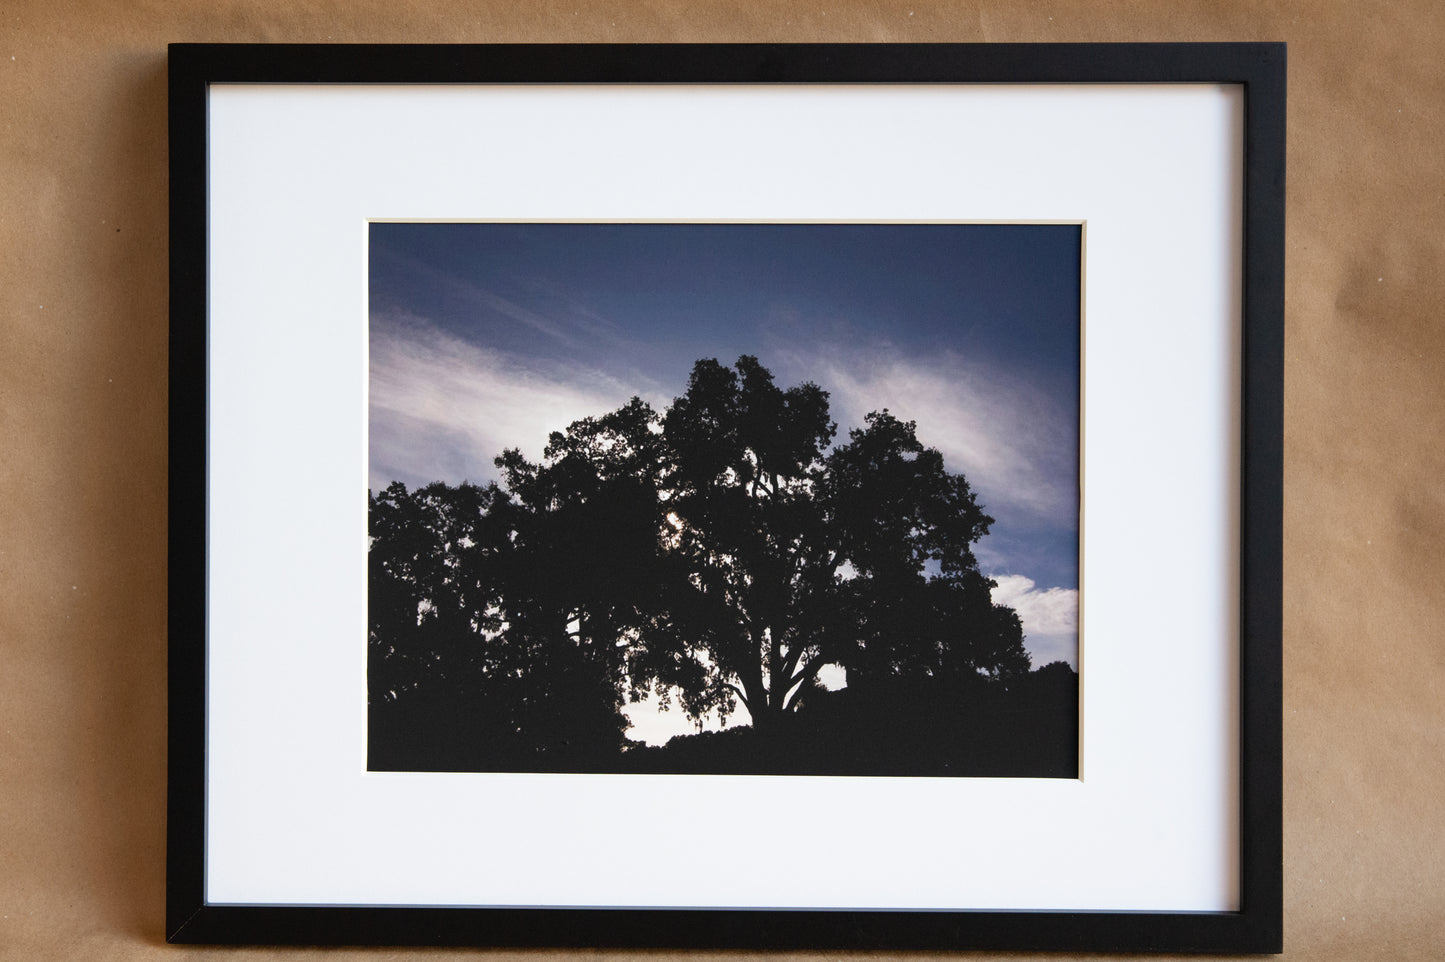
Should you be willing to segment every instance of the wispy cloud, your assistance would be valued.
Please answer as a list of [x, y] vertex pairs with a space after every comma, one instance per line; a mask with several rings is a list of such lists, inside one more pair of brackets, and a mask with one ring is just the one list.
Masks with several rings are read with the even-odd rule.
[[885, 407], [901, 419], [916, 421], [919, 439], [942, 453], [950, 469], [964, 473], [990, 512], [1013, 507], [1056, 523], [1074, 524], [1077, 502], [1076, 474], [1077, 429], [1072, 411], [1065, 411], [1041, 391], [999, 369], [946, 352], [930, 358], [905, 358], [885, 345], [861, 345], [850, 348], [828, 348], [811, 357], [792, 352], [789, 364], [831, 392], [833, 414], [841, 429], [861, 425], [865, 414]]
[[518, 446], [532, 460], [540, 457], [549, 432], [562, 430], [574, 420], [611, 411], [637, 394], [656, 404], [660, 399], [650, 383], [625, 383], [613, 375], [583, 367], [520, 358], [466, 342], [413, 315], [391, 313], [383, 321], [374, 317], [370, 345], [370, 483], [375, 489], [397, 479], [412, 484], [435, 480], [483, 482], [497, 477], [491, 460], [505, 448]]
[[559, 305], [568, 322], [582, 333], [604, 343], [621, 344], [627, 342], [627, 334], [618, 325], [591, 306], [584, 295], [573, 289], [541, 277], [518, 278], [518, 282], [543, 299], [552, 301]]
[[[414, 258], [389, 249], [377, 249], [373, 255], [403, 265], [414, 282], [425, 283], [433, 290], [459, 305], [459, 310], [482, 316], [493, 315], [508, 319], [534, 332], [568, 347], [576, 348], [579, 343], [567, 326], [536, 311], [523, 306], [471, 280]], [[587, 317], [588, 326], [595, 327], [605, 323], [593, 313]]]

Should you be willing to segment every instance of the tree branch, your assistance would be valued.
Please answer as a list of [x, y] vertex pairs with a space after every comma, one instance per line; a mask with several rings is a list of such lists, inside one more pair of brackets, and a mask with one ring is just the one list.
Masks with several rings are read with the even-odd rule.
[[732, 690], [736, 693], [751, 716], [756, 717], [752, 704], [745, 693], [737, 686], [731, 683], [726, 683], [726, 687]]
[[794, 674], [806, 650], [806, 646], [801, 644], [793, 647], [789, 654], [787, 659], [784, 664], [781, 674], [787, 677], [795, 677]]
[[784, 711], [790, 710], [796, 703], [798, 697], [807, 681], [815, 676], [823, 664], [822, 659], [818, 658], [807, 664], [804, 670], [791, 678], [789, 684], [788, 691], [792, 692], [792, 696], [784, 704]]

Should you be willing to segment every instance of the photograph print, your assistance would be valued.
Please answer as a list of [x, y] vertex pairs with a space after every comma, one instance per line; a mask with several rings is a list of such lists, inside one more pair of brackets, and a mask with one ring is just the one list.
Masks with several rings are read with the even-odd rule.
[[373, 223], [368, 226], [368, 769], [373, 771], [618, 773], [1078, 778], [1081, 224]]

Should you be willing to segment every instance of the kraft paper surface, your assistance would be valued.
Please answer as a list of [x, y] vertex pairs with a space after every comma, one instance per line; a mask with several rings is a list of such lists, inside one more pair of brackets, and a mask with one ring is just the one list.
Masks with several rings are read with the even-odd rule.
[[[475, 955], [465, 951], [170, 948], [163, 943], [166, 793], [167, 189], [166, 43], [173, 41], [439, 42], [618, 41], [1286, 41], [1290, 44], [1285, 492], [1285, 958], [1305, 960], [1445, 958], [1445, 396], [1445, 7], [1431, 0], [1368, 3], [1124, 0], [800, 3], [722, 2], [504, 3], [254, 0], [59, 3], [13, 0], [0, 8], [0, 917], [0, 959], [405, 959]], [[504, 958], [741, 958], [745, 953], [490, 952]], [[686, 866], [645, 865], [640, 870], [687, 873]]]

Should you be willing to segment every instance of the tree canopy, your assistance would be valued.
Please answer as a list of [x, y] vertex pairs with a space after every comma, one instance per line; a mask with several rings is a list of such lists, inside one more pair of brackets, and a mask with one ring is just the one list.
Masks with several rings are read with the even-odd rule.
[[613, 412], [580, 420], [551, 435], [538, 463], [512, 448], [496, 457], [499, 483], [391, 487], [370, 497], [370, 684], [373, 712], [405, 712], [408, 703], [454, 704], [472, 739], [507, 757], [620, 749], [627, 724], [622, 707], [649, 694], [695, 718], [744, 710], [754, 729], [764, 732], [823, 697], [818, 673], [837, 665], [854, 703], [889, 690], [968, 692], [980, 679], [1006, 681], [1030, 671], [1019, 618], [1012, 609], [994, 604], [972, 548], [992, 524], [962, 474], [948, 472], [941, 454], [918, 441], [915, 424], [879, 409], [837, 443], [827, 392], [812, 382], [782, 389], [754, 356], [742, 356], [731, 368], [711, 359], [696, 362], [684, 392], [660, 414], [637, 397]]

